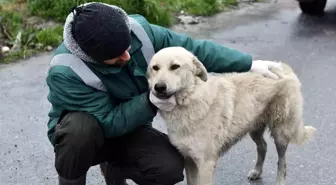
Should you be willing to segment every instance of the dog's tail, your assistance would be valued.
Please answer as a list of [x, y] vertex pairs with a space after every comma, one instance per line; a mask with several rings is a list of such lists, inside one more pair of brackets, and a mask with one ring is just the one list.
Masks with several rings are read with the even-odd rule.
[[293, 137], [291, 141], [293, 143], [294, 143], [298, 145], [304, 145], [307, 141], [311, 139], [314, 134], [315, 134], [316, 130], [314, 127], [310, 126], [304, 126], [303, 123], [301, 123], [298, 128], [296, 133]]

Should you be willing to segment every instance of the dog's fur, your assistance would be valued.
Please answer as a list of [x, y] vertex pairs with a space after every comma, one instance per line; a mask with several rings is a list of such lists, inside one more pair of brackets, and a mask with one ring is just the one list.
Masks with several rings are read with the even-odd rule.
[[[252, 180], [257, 179], [261, 176], [267, 147], [263, 134], [267, 127], [274, 140], [278, 154], [278, 164], [276, 185], [285, 185], [286, 167], [285, 153], [289, 143], [303, 144], [311, 138], [315, 131], [313, 127], [304, 125], [302, 118], [303, 99], [300, 88], [301, 84], [291, 68], [287, 65], [282, 63], [283, 72], [275, 69], [271, 70], [278, 75], [280, 79], [271, 79], [252, 72], [209, 75], [201, 62], [190, 52], [180, 47], [170, 47], [161, 50], [154, 55], [148, 67], [147, 74], [150, 89], [153, 94], [161, 98], [175, 96], [177, 104], [173, 111], [159, 111], [167, 125], [168, 135], [172, 144], [186, 157], [187, 185], [213, 185], [214, 171], [218, 158], [246, 135], [249, 134], [257, 146], [258, 159], [254, 168], [249, 173], [248, 178]], [[167, 88], [163, 94], [155, 91], [154, 84], [165, 84]]]

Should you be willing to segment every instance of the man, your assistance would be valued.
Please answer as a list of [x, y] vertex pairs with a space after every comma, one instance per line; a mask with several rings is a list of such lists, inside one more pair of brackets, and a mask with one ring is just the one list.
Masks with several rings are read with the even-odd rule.
[[57, 49], [48, 69], [46, 81], [49, 88], [48, 99], [52, 105], [49, 115], [48, 130], [48, 138], [54, 147], [55, 155], [55, 167], [59, 176], [59, 185], [84, 185], [86, 181], [86, 174], [89, 167], [100, 164], [107, 185], [120, 185], [126, 183], [125, 179], [131, 179], [140, 185], [173, 185], [183, 180], [183, 158], [179, 153], [170, 143], [166, 135], [151, 127], [151, 123], [156, 115], [159, 104], [155, 105], [150, 101], [147, 81], [145, 75], [147, 64], [153, 54], [164, 47], [175, 46], [182, 46], [195, 54], [203, 63], [209, 72], [242, 72], [251, 70], [256, 71], [268, 76], [274, 75], [267, 69], [271, 62], [252, 61], [252, 57], [234, 50], [226, 48], [208, 41], [194, 40], [187, 36], [176, 33], [162, 27], [148, 23], [146, 19], [139, 15], [127, 15], [120, 7], [99, 3], [89, 3], [77, 7], [68, 16], [64, 26], [64, 41]]

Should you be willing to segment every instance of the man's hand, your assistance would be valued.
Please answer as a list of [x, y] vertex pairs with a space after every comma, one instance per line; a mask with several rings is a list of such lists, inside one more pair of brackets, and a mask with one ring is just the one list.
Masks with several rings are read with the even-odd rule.
[[177, 104], [176, 101], [175, 96], [171, 96], [170, 98], [166, 99], [160, 99], [155, 96], [151, 91], [149, 97], [149, 98], [152, 103], [153, 104], [160, 110], [165, 111], [169, 111], [173, 110], [173, 109], [176, 105]]
[[282, 71], [283, 70], [281, 64], [282, 63], [270, 61], [256, 60], [254, 60], [252, 63], [252, 65], [250, 71], [259, 73], [267, 77], [275, 79], [279, 79], [279, 77], [275, 74], [268, 69], [274, 68], [277, 68]]

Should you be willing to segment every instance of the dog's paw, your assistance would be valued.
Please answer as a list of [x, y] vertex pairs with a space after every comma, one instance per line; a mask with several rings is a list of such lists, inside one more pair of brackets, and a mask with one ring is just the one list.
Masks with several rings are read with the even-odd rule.
[[248, 179], [251, 180], [256, 180], [260, 178], [261, 176], [261, 171], [259, 171], [255, 169], [254, 169], [250, 171], [248, 175]]

